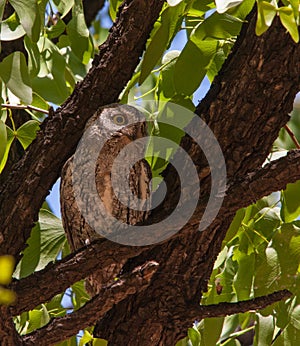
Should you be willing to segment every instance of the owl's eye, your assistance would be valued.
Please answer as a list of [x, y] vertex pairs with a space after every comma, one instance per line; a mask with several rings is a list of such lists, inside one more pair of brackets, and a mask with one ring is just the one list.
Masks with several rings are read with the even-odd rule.
[[114, 124], [119, 125], [119, 126], [127, 124], [127, 119], [124, 115], [120, 114], [115, 115], [113, 116], [113, 120]]

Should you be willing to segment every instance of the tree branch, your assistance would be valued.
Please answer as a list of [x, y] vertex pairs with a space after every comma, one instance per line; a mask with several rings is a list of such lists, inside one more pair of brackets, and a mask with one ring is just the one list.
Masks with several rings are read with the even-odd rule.
[[131, 273], [120, 277], [119, 280], [105, 287], [92, 299], [82, 307], [76, 311], [63, 317], [51, 320], [47, 325], [32, 333], [23, 337], [22, 345], [33, 345], [48, 346], [59, 342], [77, 334], [78, 331], [92, 325], [116, 304], [130, 295], [132, 295], [145, 289], [149, 284], [153, 275], [158, 268], [158, 264], [155, 262], [149, 262], [137, 268]]
[[268, 195], [273, 192], [279, 191], [285, 189], [288, 183], [293, 183], [300, 179], [300, 150], [292, 150], [285, 156], [271, 162], [262, 168], [250, 173], [243, 179], [233, 180], [227, 191], [227, 196], [224, 202], [224, 208], [229, 209], [236, 210], [254, 203], [263, 197]]
[[252, 310], [258, 310], [263, 309], [272, 304], [276, 302], [290, 298], [293, 294], [289, 291], [287, 289], [274, 292], [265, 296], [256, 297], [252, 299], [232, 303], [230, 302], [224, 302], [217, 304], [205, 305], [190, 307], [184, 312], [183, 320], [188, 318], [191, 321], [196, 320], [200, 320], [204, 318], [211, 317], [220, 317], [240, 313], [246, 312]]

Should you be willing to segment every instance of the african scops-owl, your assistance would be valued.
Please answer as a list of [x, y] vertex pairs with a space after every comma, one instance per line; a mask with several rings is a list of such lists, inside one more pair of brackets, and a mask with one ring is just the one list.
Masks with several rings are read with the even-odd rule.
[[[144, 148], [137, 140], [147, 135], [145, 117], [135, 108], [127, 105], [113, 104], [99, 109], [87, 123], [85, 132], [86, 136], [84, 143], [77, 154], [76, 165], [74, 155], [66, 162], [62, 170], [60, 194], [62, 221], [71, 250], [76, 250], [101, 237], [99, 233], [95, 232], [95, 225], [84, 218], [86, 211], [90, 216], [95, 214], [96, 226], [102, 230], [101, 235], [113, 232], [122, 232], [122, 222], [132, 225], [144, 221], [148, 214], [147, 209], [150, 193], [151, 169], [144, 158]], [[132, 195], [137, 197], [145, 204], [141, 210], [132, 209], [126, 204], [121, 202], [112, 187], [111, 173], [114, 161], [121, 150], [131, 143], [130, 155], [142, 158], [133, 165], [127, 174], [127, 178]], [[97, 281], [97, 271], [88, 280], [91, 286], [88, 291], [94, 295], [100, 288], [101, 283]], [[122, 183], [126, 177], [125, 171], [120, 167], [113, 186], [118, 186], [118, 182]], [[94, 163], [89, 162], [94, 159], [90, 152], [91, 147], [97, 150], [97, 144], [100, 140], [104, 143], [97, 155]], [[79, 208], [78, 200], [74, 191], [74, 184], [76, 184], [77, 192], [81, 195], [81, 199], [85, 204]], [[95, 167], [91, 178], [85, 171], [85, 167]], [[94, 182], [98, 196], [94, 196], [90, 191], [92, 189], [89, 184], [93, 185]], [[105, 213], [99, 209], [99, 197], [105, 208]], [[74, 181], [74, 169], [80, 170], [80, 173]], [[108, 213], [114, 218], [107, 218]], [[101, 270], [101, 263], [98, 268]], [[130, 193], [127, 198], [131, 198]]]

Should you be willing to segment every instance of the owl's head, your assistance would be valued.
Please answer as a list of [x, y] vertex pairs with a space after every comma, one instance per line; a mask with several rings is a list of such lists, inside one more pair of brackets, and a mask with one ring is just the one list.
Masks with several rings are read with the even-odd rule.
[[130, 139], [133, 140], [146, 136], [147, 134], [146, 120], [144, 114], [132, 106], [120, 104], [111, 104], [99, 109], [92, 117], [88, 122], [86, 126], [92, 133], [96, 135], [100, 135], [112, 138], [119, 137], [124, 135]]

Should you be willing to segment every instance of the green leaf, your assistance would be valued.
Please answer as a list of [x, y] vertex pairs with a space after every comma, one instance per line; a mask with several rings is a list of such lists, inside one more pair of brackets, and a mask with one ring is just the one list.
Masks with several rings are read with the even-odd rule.
[[222, 13], [226, 12], [229, 9], [233, 7], [237, 6], [243, 2], [243, 0], [216, 0], [216, 6], [217, 12]]
[[286, 7], [280, 7], [278, 11], [281, 22], [290, 34], [293, 40], [297, 43], [299, 42], [299, 35], [297, 23], [295, 19], [294, 12], [292, 8], [288, 7], [284, 6]]
[[139, 80], [139, 84], [142, 84], [148, 76], [149, 74], [155, 66], [165, 50], [169, 40], [169, 29], [167, 25], [162, 24], [155, 33], [148, 46], [141, 64], [141, 72]]
[[249, 14], [255, 3], [255, 0], [243, 0], [241, 4], [236, 7], [232, 8], [228, 11], [228, 13], [235, 17], [245, 20], [248, 14]]
[[113, 21], [115, 21], [117, 12], [120, 5], [122, 4], [123, 0], [113, 0], [109, 1], [109, 13], [112, 20]]
[[273, 336], [275, 327], [274, 318], [273, 316], [267, 316], [265, 317], [258, 313], [256, 314], [255, 335], [255, 341], [254, 345], [264, 346], [268, 346], [272, 344]]
[[7, 136], [7, 140], [5, 152], [3, 156], [1, 161], [0, 162], [0, 173], [2, 172], [6, 164], [8, 157], [10, 148], [13, 141], [15, 137], [14, 136], [13, 130], [12, 130], [7, 126], [6, 125]]
[[31, 232], [31, 234], [28, 240], [27, 241], [27, 245], [28, 245], [24, 251], [22, 259], [16, 270], [17, 271], [13, 274], [19, 279], [23, 278], [28, 276], [34, 272], [39, 262], [40, 258], [40, 247], [41, 243], [40, 238], [40, 230], [38, 222], [33, 228]]
[[300, 205], [299, 201], [300, 191], [300, 181], [296, 181], [298, 182], [292, 184], [288, 184], [286, 190], [282, 191], [281, 196], [282, 207], [281, 210], [281, 216], [282, 218], [286, 223], [291, 222], [297, 218], [300, 214]]
[[45, 325], [50, 321], [50, 317], [48, 312], [45, 306], [43, 305], [42, 304], [42, 308], [38, 310], [38, 309], [33, 310], [29, 311], [29, 323], [28, 328], [26, 332], [29, 333], [35, 330], [40, 328]]
[[27, 276], [35, 271], [43, 269], [48, 263], [55, 261], [65, 242], [65, 237], [63, 228], [60, 219], [47, 210], [41, 208], [39, 215], [39, 221], [32, 230], [31, 235], [27, 242], [28, 246], [25, 250], [21, 261], [17, 268], [15, 275], [20, 278]]
[[92, 339], [93, 341], [93, 336], [86, 330], [84, 330], [84, 333], [80, 340], [79, 345], [79, 346], [83, 346], [90, 342]]
[[25, 150], [31, 143], [35, 138], [36, 137], [36, 133], [39, 129], [39, 122], [35, 120], [29, 120], [18, 128], [17, 131], [16, 137], [19, 141]]
[[258, 1], [257, 4], [258, 8], [257, 13], [257, 18], [256, 27], [255, 31], [258, 36], [261, 35], [270, 27], [277, 12], [277, 10], [275, 6], [265, 1]]
[[171, 7], [167, 7], [163, 12], [161, 16], [161, 24], [150, 39], [150, 42], [148, 46], [141, 64], [141, 72], [139, 80], [139, 84], [143, 83], [149, 74], [158, 62], [162, 55], [166, 49], [170, 39], [171, 39], [182, 20], [182, 14], [185, 7], [184, 3], [182, 3], [177, 6]]
[[6, 255], [2, 255], [4, 256], [0, 256], [0, 284], [4, 285], [8, 285], [11, 282], [13, 270], [14, 270], [14, 259], [12, 256]]
[[235, 289], [238, 301], [249, 299], [252, 287], [252, 282], [254, 274], [255, 256], [254, 252], [249, 255], [246, 254], [237, 250], [235, 252], [235, 257], [239, 265], [237, 273], [234, 278], [233, 285]]
[[32, 90], [25, 57], [23, 53], [16, 51], [5, 58], [0, 64], [0, 76], [1, 78], [14, 95], [21, 99], [25, 104], [30, 104], [32, 100]]
[[264, 257], [258, 259], [256, 265], [257, 269], [256, 270], [254, 282], [255, 296], [262, 296], [268, 294], [273, 291], [278, 290], [278, 281], [281, 274], [281, 270], [279, 262], [278, 255], [275, 249], [268, 247], [265, 252]]
[[15, 10], [26, 33], [32, 41], [37, 42], [39, 38], [40, 34], [41, 25], [41, 21], [38, 4], [36, 0], [10, 0], [9, 2]]
[[17, 39], [25, 35], [25, 31], [20, 23], [18, 18], [17, 17], [15, 11], [12, 15], [5, 20], [0, 23], [0, 37], [1, 41], [12, 41]]
[[57, 38], [59, 36], [65, 31], [66, 27], [66, 26], [63, 20], [59, 19], [58, 19], [55, 25], [53, 25], [49, 28], [46, 29], [46, 32], [49, 39]]
[[72, 302], [74, 306], [75, 311], [76, 310], [83, 306], [90, 298], [85, 289], [85, 285], [84, 281], [80, 281], [72, 285], [72, 291], [73, 293], [72, 298]]
[[224, 317], [219, 317], [221, 318], [208, 318], [204, 319], [204, 325], [203, 334], [204, 342], [205, 346], [215, 346], [217, 343], [221, 334], [223, 326], [224, 321]]
[[60, 18], [62, 18], [70, 11], [73, 6], [75, 1], [73, 0], [53, 0], [53, 2], [61, 15], [60, 14]]
[[39, 73], [40, 67], [40, 53], [37, 44], [33, 42], [26, 36], [24, 39], [24, 45], [26, 50], [28, 54], [28, 67], [29, 73], [31, 78], [34, 78]]
[[45, 100], [56, 104], [60, 104], [70, 95], [70, 91], [66, 84], [65, 75], [66, 63], [65, 59], [61, 54], [58, 48], [47, 38], [42, 37], [38, 42], [38, 46], [40, 54], [40, 70], [38, 76], [32, 79], [33, 90]]
[[193, 41], [188, 41], [186, 45], [177, 60], [175, 66], [174, 77], [176, 93], [183, 94], [189, 96], [198, 88], [206, 73], [210, 63], [214, 56], [215, 55], [218, 43], [214, 39], [209, 41], [201, 41], [196, 45]]
[[3, 158], [5, 153], [5, 152], [7, 144], [7, 133], [6, 126], [2, 120], [0, 120], [0, 163]]
[[66, 28], [68, 36], [70, 40], [72, 50], [77, 57], [86, 65], [89, 61], [93, 52], [93, 46], [90, 39], [89, 32], [88, 28], [87, 28], [84, 15], [83, 10], [82, 2], [78, 0], [75, 0], [75, 5], [72, 11], [72, 18], [68, 24]]
[[188, 336], [192, 344], [192, 346], [200, 346], [201, 338], [201, 336], [199, 332], [196, 328], [196, 327], [194, 328], [189, 328], [188, 331]]
[[41, 208], [39, 215], [39, 222], [41, 233], [41, 254], [39, 263], [36, 270], [40, 270], [44, 268], [48, 263], [55, 261], [58, 255], [62, 249], [66, 241], [64, 230], [60, 219], [50, 212]]
[[175, 95], [174, 76], [174, 69], [177, 57], [180, 55], [180, 51], [175, 50], [177, 51], [171, 51], [166, 54], [165, 55], [162, 60], [162, 62], [165, 66], [162, 68], [161, 73], [161, 77], [160, 88], [166, 98], [171, 98]]
[[236, 36], [240, 31], [243, 21], [235, 17], [225, 13], [221, 14], [215, 12], [196, 27], [192, 34], [190, 38], [193, 42], [197, 44], [208, 37], [216, 39], [227, 39]]

